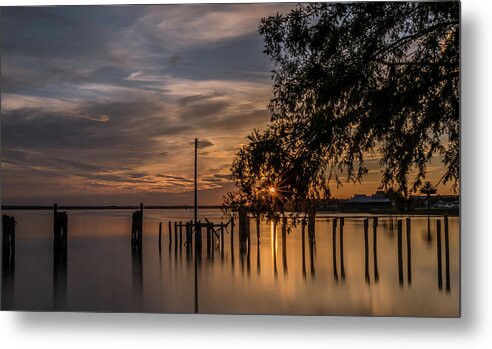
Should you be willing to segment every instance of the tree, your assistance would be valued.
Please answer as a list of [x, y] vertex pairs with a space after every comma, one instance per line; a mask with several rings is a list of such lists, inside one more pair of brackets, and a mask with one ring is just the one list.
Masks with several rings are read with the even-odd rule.
[[[282, 185], [282, 199], [299, 209], [306, 208], [313, 198], [329, 195], [329, 184], [342, 185], [342, 181], [360, 182], [368, 172], [366, 161], [368, 155], [379, 156], [382, 171], [381, 188], [395, 190], [406, 197], [410, 190], [415, 191], [422, 185], [427, 167], [433, 156], [440, 155], [446, 170], [442, 179], [444, 183], [451, 181], [457, 188], [459, 176], [459, 2], [380, 2], [374, 3], [309, 3], [299, 5], [287, 15], [279, 14], [261, 20], [259, 31], [264, 37], [266, 53], [274, 63], [273, 77], [273, 94], [269, 106], [272, 116], [270, 124], [263, 133], [256, 131], [250, 136], [250, 143], [242, 148], [234, 161], [232, 169], [239, 191], [228, 195], [230, 202], [262, 201], [257, 194], [272, 180]], [[268, 205], [253, 204], [265, 211], [272, 207]]]
[[420, 193], [421, 193], [427, 196], [427, 206], [428, 212], [429, 214], [430, 206], [430, 196], [437, 193], [437, 189], [431, 184], [432, 183], [428, 181], [424, 183], [424, 184], [420, 189]]

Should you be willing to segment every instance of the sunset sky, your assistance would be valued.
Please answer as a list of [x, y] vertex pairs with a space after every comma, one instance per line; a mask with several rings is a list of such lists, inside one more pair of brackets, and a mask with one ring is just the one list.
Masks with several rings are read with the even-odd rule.
[[[2, 8], [1, 77], [1, 166], [2, 204], [135, 204], [141, 201], [148, 204], [191, 204], [193, 183], [193, 139], [200, 138], [199, 167], [199, 202], [203, 204], [221, 204], [222, 194], [234, 188], [228, 172], [234, 155], [253, 128], [263, 129], [270, 119], [266, 107], [272, 92], [270, 73], [272, 64], [263, 52], [262, 38], [257, 31], [259, 21], [262, 17], [288, 11], [294, 4], [250, 4], [246, 5], [193, 5]], [[335, 196], [346, 197], [358, 193], [372, 193], [378, 188], [380, 176], [377, 156], [368, 161], [370, 172], [363, 184], [332, 188]], [[435, 182], [442, 176], [442, 169], [436, 160], [429, 169], [428, 179]], [[449, 193], [449, 188], [439, 188], [440, 193]]]

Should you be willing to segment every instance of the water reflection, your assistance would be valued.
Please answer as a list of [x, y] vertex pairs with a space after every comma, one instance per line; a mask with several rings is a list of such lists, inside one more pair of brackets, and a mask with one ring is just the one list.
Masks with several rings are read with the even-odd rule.
[[[29, 235], [33, 231], [43, 231], [25, 222], [36, 222], [36, 218], [20, 219], [18, 234], [22, 237], [17, 247], [16, 264], [11, 265], [2, 258], [2, 290], [14, 287], [12, 266], [16, 267], [15, 292], [3, 293], [2, 308], [10, 301], [12, 309], [51, 309], [44, 304], [53, 304], [56, 310], [192, 312], [195, 304], [200, 304], [199, 312], [208, 313], [249, 313], [450, 316], [459, 315], [459, 239], [457, 218], [431, 217], [432, 250], [427, 247], [427, 217], [387, 217], [361, 216], [347, 217], [333, 216], [316, 219], [316, 234], [309, 235], [309, 223], [305, 221], [288, 231], [284, 219], [279, 222], [253, 221], [256, 226], [256, 238], [247, 236], [243, 248], [238, 235], [234, 236], [231, 229], [230, 244], [226, 242], [226, 233], [216, 232], [204, 223], [207, 240], [205, 250], [207, 263], [201, 263], [202, 245], [179, 239], [180, 225], [168, 222], [168, 234], [162, 234], [162, 244], [168, 244], [168, 249], [156, 246], [159, 237], [157, 229], [144, 230], [143, 245], [130, 247], [128, 232], [129, 218], [101, 216], [100, 222], [111, 221], [100, 228], [87, 217], [70, 213], [73, 230], [69, 239], [70, 247], [65, 254], [53, 254], [47, 274], [40, 268], [34, 269], [45, 245], [31, 245]], [[123, 245], [116, 244], [114, 238], [100, 235], [86, 236], [87, 232], [102, 234], [121, 225]], [[165, 222], [167, 217], [162, 212], [154, 217], [146, 217], [146, 227], [155, 226], [147, 222]], [[171, 222], [189, 222], [189, 218], [184, 214]], [[47, 289], [42, 278], [52, 279], [54, 284]], [[67, 259], [70, 258], [70, 283], [67, 283]], [[195, 284], [194, 259], [196, 255], [198, 279]], [[239, 251], [240, 263], [235, 264], [234, 256]], [[48, 303], [43, 297], [47, 293], [51, 296]], [[223, 218], [218, 215], [212, 221], [219, 222]], [[332, 282], [340, 279], [347, 282]]]
[[134, 303], [136, 306], [136, 311], [143, 311], [143, 271], [142, 250], [142, 246], [134, 243], [131, 247], [132, 261], [132, 291]]

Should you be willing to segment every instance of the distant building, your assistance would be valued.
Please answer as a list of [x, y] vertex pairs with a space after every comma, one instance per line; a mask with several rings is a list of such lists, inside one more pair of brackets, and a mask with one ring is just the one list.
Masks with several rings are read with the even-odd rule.
[[388, 209], [392, 209], [393, 207], [391, 202], [389, 198], [381, 191], [376, 192], [376, 193], [369, 196], [365, 194], [355, 194], [353, 197], [342, 202], [341, 208], [344, 210], [367, 210]]

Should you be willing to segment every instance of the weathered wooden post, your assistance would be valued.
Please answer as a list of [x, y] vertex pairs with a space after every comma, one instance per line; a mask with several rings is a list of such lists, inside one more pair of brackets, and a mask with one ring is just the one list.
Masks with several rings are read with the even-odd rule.
[[139, 246], [143, 245], [142, 244], [143, 238], [143, 218], [144, 220], [143, 211], [143, 203], [140, 203], [139, 208], [139, 214], [140, 212], [139, 219], [139, 224], [138, 229], [139, 227], [138, 242]]
[[142, 244], [143, 226], [143, 203], [140, 203], [140, 205], [139, 210], [134, 212], [132, 215], [132, 245], [137, 245], [141, 246]]
[[58, 206], [56, 202], [53, 206], [53, 232], [55, 240], [58, 233]]
[[287, 274], [288, 270], [287, 269], [287, 251], [286, 246], [287, 226], [287, 217], [285, 216], [283, 216], [282, 231], [282, 254], [283, 266], [283, 270], [284, 274]]
[[438, 286], [439, 290], [442, 290], [442, 263], [441, 242], [441, 222], [438, 218], [436, 221], [437, 249], [437, 258], [438, 278]]
[[[311, 277], [314, 278], [316, 273], [315, 270], [314, 252], [314, 240], [309, 244], [310, 260], [310, 265], [311, 273]], [[309, 230], [309, 222], [308, 224], [308, 232]]]
[[307, 223], [305, 219], [303, 218], [301, 222], [301, 233], [302, 231], [301, 237], [302, 241], [301, 245], [302, 251], [302, 269], [303, 279], [306, 279], [307, 273], [306, 273], [305, 254], [305, 230]]
[[231, 214], [230, 222], [231, 226], [231, 252], [233, 249], [234, 231], [235, 224], [234, 220], [234, 216], [235, 215]]
[[190, 263], [192, 258], [192, 231], [193, 221], [191, 220], [184, 223], [185, 231], [185, 244], [184, 242], [186, 252], [187, 262]]
[[368, 235], [368, 218], [365, 218], [363, 224], [364, 222], [364, 242], [365, 250], [364, 248], [365, 254], [364, 253], [365, 260], [365, 280], [368, 285], [370, 281], [369, 268], [369, 254]]
[[7, 271], [8, 270], [13, 272], [15, 265], [15, 228], [16, 222], [14, 217], [6, 215], [2, 215], [2, 227], [3, 231], [2, 242], [2, 266], [7, 267]]
[[250, 231], [249, 232], [250, 227], [248, 214], [248, 210], [244, 207], [240, 207], [238, 211], [239, 217], [239, 228], [240, 246], [240, 250], [243, 254], [246, 250], [247, 239], [248, 239]]
[[260, 242], [260, 229], [261, 217], [259, 213], [258, 213], [256, 217], [256, 226], [257, 240], [258, 245]]
[[273, 243], [272, 241], [273, 247], [273, 251], [274, 273], [275, 279], [277, 276], [277, 232], [277, 221], [275, 217], [273, 219]]
[[1, 310], [9, 310], [13, 309], [14, 289], [15, 263], [15, 228], [16, 222], [14, 217], [3, 214], [2, 219], [2, 262], [1, 305]]
[[341, 217], [340, 220], [340, 254], [341, 272], [341, 276], [342, 280], [345, 280], [346, 277], [345, 273], [344, 264], [344, 217]]
[[398, 247], [398, 264], [399, 282], [400, 286], [403, 286], [403, 270], [402, 249], [402, 222], [399, 218], [398, 223], [398, 235], [397, 240], [398, 244], [397, 249]]
[[374, 274], [375, 282], [378, 282], [379, 280], [378, 264], [377, 259], [377, 234], [378, 218], [374, 216], [373, 223], [373, 258], [374, 270]]
[[258, 242], [257, 244], [257, 274], [259, 275], [261, 272], [261, 268], [260, 251], [260, 246]]
[[172, 225], [171, 221], [168, 221], [168, 227], [169, 243], [169, 250], [171, 250], [172, 244]]
[[174, 234], [175, 248], [176, 250], [178, 243], [178, 224], [176, 220], [174, 223]]
[[207, 254], [207, 258], [210, 258], [211, 250], [211, 232], [212, 228], [211, 227], [211, 223], [209, 222], [207, 222]]
[[179, 221], [179, 240], [180, 250], [183, 244], [182, 239], [183, 228], [182, 230], [183, 226], [182, 221]]
[[53, 243], [53, 305], [55, 310], [64, 310], [66, 303], [67, 275], [67, 246], [68, 224], [68, 217], [66, 212], [58, 212], [58, 204], [53, 204], [53, 230], [54, 234]]
[[316, 214], [316, 210], [313, 205], [312, 207], [309, 208], [308, 213], [308, 235], [310, 243], [315, 243], [315, 230]]
[[444, 231], [445, 251], [445, 257], [446, 277], [446, 291], [450, 293], [450, 271], [449, 250], [449, 232], [448, 217], [446, 214], [444, 217]]
[[55, 251], [62, 250], [66, 249], [67, 247], [68, 222], [67, 212], [58, 212], [58, 205], [54, 203], [53, 210], [53, 228], [54, 236], [53, 245]]
[[223, 223], [224, 222], [220, 222], [218, 230], [219, 228], [220, 232], [219, 238], [220, 246], [220, 252], [221, 262], [223, 262], [224, 258], [224, 231], [225, 227]]
[[222, 222], [220, 222], [220, 239], [221, 257], [223, 261], [224, 255], [224, 228], [225, 230], [224, 223]]
[[202, 226], [201, 221], [198, 221], [197, 224], [194, 229], [195, 239], [195, 253], [199, 264], [201, 263], [202, 243]]
[[189, 221], [185, 222], [185, 239], [186, 239], [185, 243], [187, 250], [190, 249], [191, 249], [192, 240], [192, 236], [191, 236], [193, 221]]
[[333, 264], [333, 271], [335, 280], [338, 281], [338, 277], [337, 258], [336, 245], [337, 245], [336, 241], [337, 225], [337, 218], [335, 217], [332, 222], [332, 244]]
[[213, 222], [212, 224], [211, 222], [211, 250], [212, 260], [214, 259], [215, 253], [215, 235], [216, 233]]
[[162, 222], [159, 222], [159, 249], [161, 248], [162, 236]]
[[407, 253], [407, 279], [409, 286], [412, 282], [412, 272], [411, 263], [412, 265], [411, 256], [411, 221], [410, 217], [406, 217], [406, 233]]
[[231, 220], [231, 242], [230, 240], [231, 248], [230, 246], [231, 252], [231, 261], [232, 271], [234, 272], [235, 259], [234, 252], [234, 227], [235, 225], [234, 216], [232, 213]]

